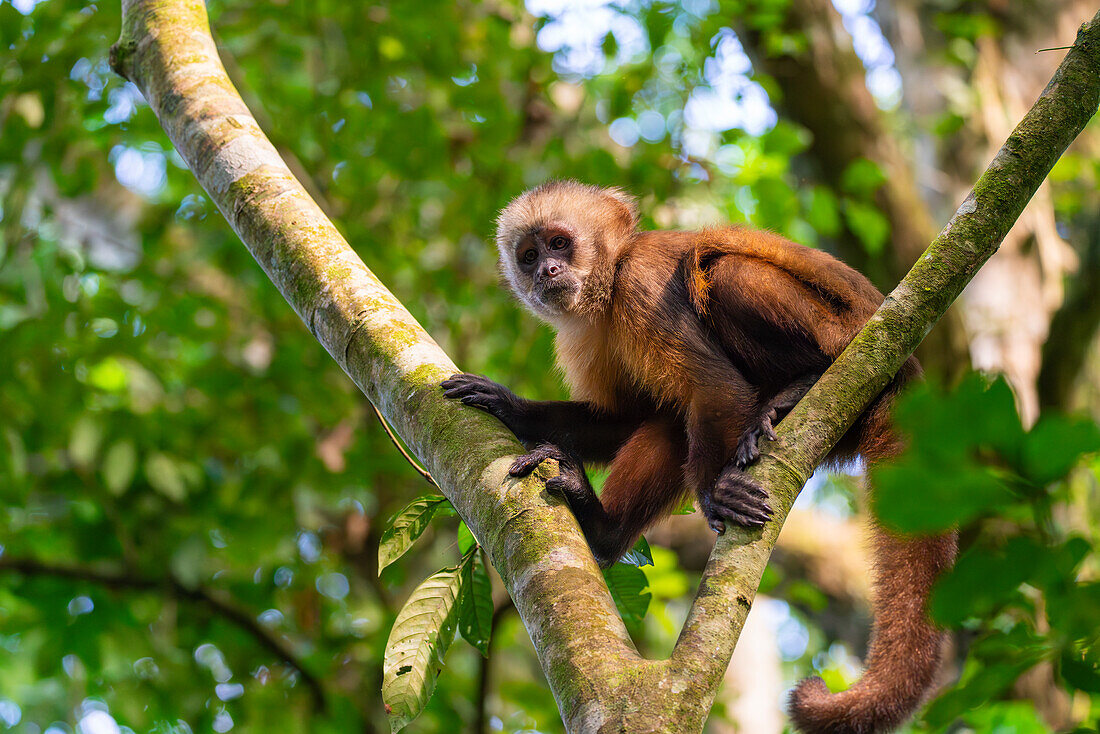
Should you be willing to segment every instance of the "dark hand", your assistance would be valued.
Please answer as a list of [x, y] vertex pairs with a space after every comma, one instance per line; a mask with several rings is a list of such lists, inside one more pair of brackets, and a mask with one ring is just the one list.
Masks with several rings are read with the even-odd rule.
[[725, 529], [725, 522], [752, 528], [761, 527], [773, 517], [766, 490], [755, 480], [731, 465], [727, 465], [709, 492], [703, 492], [700, 496], [701, 509], [711, 529], [721, 535]]
[[507, 388], [484, 377], [466, 373], [459, 373], [440, 383], [446, 398], [458, 400], [462, 403], [488, 412], [507, 424], [511, 418], [518, 412], [521, 399]]

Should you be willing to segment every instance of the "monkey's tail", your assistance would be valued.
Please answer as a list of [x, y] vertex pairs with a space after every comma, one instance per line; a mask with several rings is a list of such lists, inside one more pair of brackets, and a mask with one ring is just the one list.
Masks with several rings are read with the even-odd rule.
[[791, 693], [789, 712], [795, 728], [805, 734], [875, 734], [897, 728], [922, 703], [932, 687], [941, 657], [944, 633], [933, 626], [927, 618], [926, 605], [933, 584], [939, 573], [953, 563], [957, 546], [955, 532], [938, 536], [902, 538], [876, 525], [874, 529], [875, 581], [872, 601], [874, 622], [865, 672], [860, 680], [846, 691], [831, 694], [822, 680], [816, 677], [803, 680]]

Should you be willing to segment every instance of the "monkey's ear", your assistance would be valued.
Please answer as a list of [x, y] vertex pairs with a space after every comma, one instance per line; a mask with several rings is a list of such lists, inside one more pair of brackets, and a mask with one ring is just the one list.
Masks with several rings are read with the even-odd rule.
[[610, 187], [603, 189], [603, 193], [607, 196], [613, 199], [625, 208], [626, 215], [629, 220], [631, 229], [637, 226], [639, 217], [636, 198], [619, 187]]

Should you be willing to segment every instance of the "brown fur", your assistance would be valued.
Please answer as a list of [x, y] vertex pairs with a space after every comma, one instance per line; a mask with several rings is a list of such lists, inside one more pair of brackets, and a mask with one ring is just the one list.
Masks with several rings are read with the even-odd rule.
[[[633, 200], [620, 191], [556, 181], [524, 193], [500, 214], [497, 239], [503, 274], [522, 303], [557, 328], [557, 356], [577, 403], [528, 402], [481, 378], [453, 379], [451, 398], [482, 391], [463, 401], [497, 414], [528, 446], [541, 446], [523, 465], [557, 454], [563, 462], [562, 487], [598, 558], [607, 564], [623, 554], [646, 527], [669, 512], [688, 487], [695, 490], [713, 528], [725, 519], [756, 527], [771, 516], [762, 490], [730, 460], [771, 427], [761, 416], [786, 412], [840, 353], [884, 299], [862, 275], [827, 254], [794, 244], [774, 234], [737, 227], [712, 228], [698, 232], [638, 232]], [[863, 680], [844, 693], [829, 694], [819, 680], [804, 681], [792, 694], [792, 721], [803, 732], [870, 733], [897, 727], [925, 697], [939, 661], [941, 634], [925, 619], [924, 606], [936, 574], [954, 559], [954, 538], [903, 539], [876, 531], [875, 625]], [[919, 374], [919, 365], [911, 358], [888, 388], [864, 412], [829, 456], [838, 461], [860, 454], [870, 461], [893, 455], [899, 448], [887, 414], [892, 397], [906, 381]], [[547, 297], [543, 260], [563, 263], [577, 289], [568, 297]], [[601, 498], [596, 499], [580, 467], [566, 468], [580, 460], [612, 462]], [[546, 250], [544, 231], [573, 233], [569, 249], [559, 252]], [[523, 254], [540, 246], [537, 265], [523, 264]]]

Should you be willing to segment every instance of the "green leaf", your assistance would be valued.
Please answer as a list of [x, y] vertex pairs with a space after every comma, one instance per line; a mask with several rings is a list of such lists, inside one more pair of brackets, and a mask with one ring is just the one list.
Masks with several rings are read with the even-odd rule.
[[7, 452], [0, 452], [0, 458], [6, 459], [12, 475], [16, 478], [22, 478], [27, 472], [27, 452], [23, 441], [18, 432], [11, 428], [5, 428], [4, 437], [7, 448]]
[[87, 374], [87, 383], [106, 392], [121, 392], [127, 387], [129, 380], [129, 374], [121, 362], [117, 358], [108, 357], [91, 368]]
[[1023, 468], [1026, 474], [1038, 484], [1043, 485], [1065, 476], [1078, 462], [1082, 454], [1100, 450], [1100, 428], [1090, 419], [1072, 419], [1059, 415], [1042, 416], [1026, 437], [1023, 454]]
[[1034, 703], [1030, 701], [999, 701], [990, 703], [972, 711], [966, 712], [962, 718], [970, 726], [972, 731], [985, 732], [1012, 732], [1012, 734], [1049, 734], [1052, 730], [1043, 721], [1036, 711]]
[[449, 507], [449, 502], [441, 495], [430, 494], [419, 497], [398, 513], [383, 533], [379, 542], [378, 559], [378, 570], [379, 574], [389, 565], [402, 556], [424, 532], [438, 509], [444, 505]]
[[841, 187], [845, 192], [867, 200], [886, 180], [886, 176], [877, 164], [867, 159], [856, 159], [842, 172]]
[[636, 566], [621, 563], [617, 563], [603, 571], [606, 582], [622, 618], [630, 630], [638, 629], [647, 612], [652, 597], [648, 590], [648, 581], [644, 572]]
[[131, 484], [136, 470], [137, 460], [137, 454], [133, 442], [129, 440], [122, 440], [112, 445], [106, 452], [101, 467], [104, 483], [109, 492], [115, 496], [121, 496]]
[[390, 717], [391, 731], [396, 733], [419, 715], [431, 696], [447, 650], [454, 639], [460, 596], [463, 590], [463, 565], [439, 570], [416, 588], [397, 616], [386, 644], [383, 663], [382, 698]]
[[601, 44], [603, 52], [607, 58], [612, 58], [618, 53], [618, 45], [614, 34], [609, 32], [605, 36]]
[[[1100, 655], [1100, 631], [1096, 624], [1096, 610], [1100, 608], [1100, 582], [1074, 582], [1060, 593], [1056, 590], [1049, 590], [1047, 595], [1048, 613], [1052, 628], [1069, 639], [1074, 639], [1096, 650]], [[1075, 575], [1063, 578], [1075, 579]]]
[[629, 551], [620, 559], [619, 563], [624, 563], [638, 567], [649, 565], [650, 566], [654, 565], [650, 547], [644, 536], [639, 536], [638, 540], [630, 551]]
[[[1028, 633], [1021, 625], [1005, 633], [995, 633], [974, 643], [964, 669], [962, 679], [959, 684], [936, 699], [925, 711], [924, 720], [934, 728], [944, 727], [969, 712], [982, 709], [1011, 686], [1021, 674], [1043, 659], [1045, 652], [1042, 642]], [[991, 731], [983, 728], [978, 731]]]
[[764, 152], [769, 155], [775, 155], [785, 157], [791, 157], [807, 148], [811, 140], [811, 135], [802, 127], [793, 125], [784, 120], [780, 120], [773, 129], [763, 134], [761, 141]]
[[671, 514], [678, 515], [688, 515], [693, 514], [696, 510], [695, 501], [689, 498], [683, 501], [683, 503]]
[[460, 522], [457, 531], [457, 542], [460, 553], [464, 556], [478, 543], [468, 527], [464, 522]]
[[1085, 661], [1075, 659], [1068, 654], [1064, 654], [1061, 660], [1060, 667], [1061, 676], [1065, 682], [1077, 689], [1093, 693], [1100, 693], [1100, 669], [1095, 664]]
[[890, 528], [905, 532], [929, 533], [946, 530], [954, 525], [963, 523], [984, 512], [1008, 505], [1014, 497], [995, 473], [981, 466], [963, 464], [952, 466], [934, 465], [919, 457], [907, 456], [894, 463], [873, 467], [871, 476], [873, 508], [877, 518]]
[[1047, 554], [1047, 550], [1028, 538], [1012, 538], [1003, 549], [995, 550], [979, 547], [972, 548], [961, 556], [954, 568], [937, 581], [929, 609], [935, 619], [947, 625], [958, 625], [968, 618], [984, 616], [1008, 602], [1014, 597], [1019, 586], [1030, 578], [1040, 562]]
[[463, 568], [468, 577], [464, 581], [461, 601], [458, 626], [463, 639], [476, 648], [484, 657], [488, 657], [488, 651], [492, 628], [492, 620], [494, 609], [491, 582], [481, 552], [475, 551], [468, 557], [473, 560], [463, 562]]
[[172, 554], [170, 561], [170, 567], [176, 580], [185, 587], [189, 589], [194, 589], [201, 585], [206, 577], [205, 570], [208, 557], [206, 542], [201, 537], [192, 535], [179, 544]]
[[171, 500], [182, 503], [187, 497], [187, 488], [180, 468], [172, 457], [160, 452], [154, 452], [147, 457], [145, 464], [145, 475], [150, 484], [155, 490]]
[[1019, 451], [1025, 437], [1011, 389], [1002, 376], [990, 383], [980, 374], [974, 372], [963, 379], [957, 387], [949, 393], [937, 391], [928, 383], [915, 384], [902, 398], [894, 415], [898, 424], [913, 435], [913, 450], [933, 463], [941, 463], [953, 457], [971, 457], [976, 449], [983, 451], [994, 450], [1011, 458]]
[[827, 187], [817, 186], [810, 190], [810, 197], [805, 216], [807, 220], [821, 235], [834, 236], [840, 231], [840, 216], [836, 197]]

